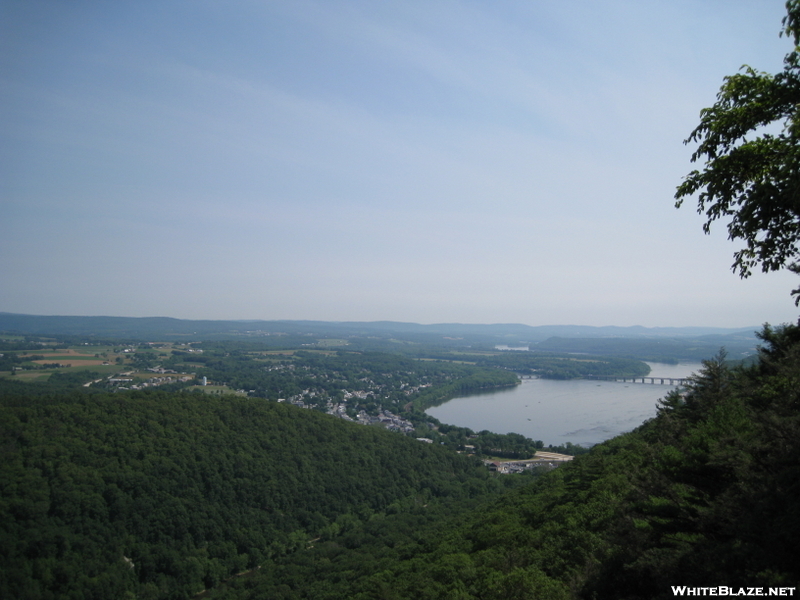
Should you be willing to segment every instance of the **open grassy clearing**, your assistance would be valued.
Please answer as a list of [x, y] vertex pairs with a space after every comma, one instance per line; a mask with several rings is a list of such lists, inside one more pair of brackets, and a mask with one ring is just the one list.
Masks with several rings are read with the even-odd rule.
[[45, 356], [48, 358], [71, 359], [92, 359], [99, 358], [94, 354], [84, 354], [62, 350], [57, 352], [45, 352], [27, 351], [26, 354], [19, 354], [19, 358], [25, 358], [36, 355]]
[[[120, 370], [120, 365], [109, 365], [101, 366], [76, 364], [71, 367], [50, 368], [31, 370], [17, 370], [15, 377], [22, 381], [32, 381], [40, 379], [46, 379], [56, 372], [67, 373], [71, 373], [83, 371], [90, 371], [105, 376], [112, 375]], [[10, 371], [5, 371], [1, 374], [11, 376]]]
[[[256, 352], [248, 353], [255, 360], [261, 362], [273, 363], [295, 358], [295, 351], [285, 351], [281, 352]], [[337, 353], [334, 351], [310, 350], [303, 350], [301, 351], [320, 355], [331, 356]]]
[[314, 354], [331, 356], [336, 354], [336, 350], [326, 350], [311, 348], [304, 348], [300, 349], [272, 350], [260, 350], [248, 352], [248, 354], [252, 356], [273, 357], [277, 358], [282, 357], [292, 357], [298, 352], [304, 352]]
[[327, 347], [344, 346], [349, 345], [348, 341], [344, 339], [327, 338], [323, 339], [319, 339], [316, 344], [317, 346], [322, 347]]
[[[32, 381], [49, 378], [55, 372], [68, 373], [83, 371], [89, 371], [97, 373], [104, 376], [109, 376], [119, 372], [121, 365], [116, 364], [102, 365], [87, 364], [77, 361], [73, 361], [71, 367], [48, 368], [44, 369], [26, 370], [17, 370], [15, 377], [22, 381]], [[10, 371], [2, 371], [0, 376], [12, 376]], [[46, 361], [36, 361], [45, 364], [53, 361], [44, 360]]]
[[34, 354], [49, 356], [54, 354], [57, 352], [62, 353], [66, 351], [63, 348], [56, 351], [54, 348], [48, 347], [41, 347], [41, 348], [21, 350], [3, 350], [3, 353], [14, 354], [23, 358], [29, 355], [36, 355]]
[[86, 347], [76, 348], [62, 348], [43, 347], [40, 349], [11, 351], [18, 353], [20, 357], [24, 357], [28, 355], [43, 354], [47, 356], [57, 355], [63, 357], [94, 357], [98, 354], [117, 354], [112, 351], [110, 346], [94, 351], [89, 351]]
[[90, 358], [83, 359], [72, 357], [60, 357], [56, 356], [40, 360], [29, 361], [40, 365], [51, 364], [55, 362], [65, 366], [66, 368], [73, 367], [103, 366], [111, 363], [104, 359]]
[[104, 353], [87, 353], [84, 349], [80, 352], [76, 349], [75, 348], [64, 349], [45, 351], [21, 351], [16, 353], [19, 358], [28, 362], [41, 365], [59, 363], [66, 366], [63, 368], [90, 367], [97, 367], [113, 365], [116, 363], [116, 358], [121, 355], [112, 352]]
[[[80, 350], [69, 348], [70, 353], [76, 353], [79, 355], [86, 355], [93, 356], [97, 355], [101, 356], [106, 355], [110, 356], [115, 354], [112, 347], [108, 346], [96, 346], [88, 347], [84, 346], [79, 349]], [[63, 350], [53, 351], [56, 353], [64, 352]]]
[[44, 380], [48, 379], [54, 370], [46, 370], [42, 371], [36, 370], [38, 371], [16, 371], [15, 376], [9, 371], [0, 372], [0, 376], [4, 377], [13, 377], [21, 381], [31, 382], [39, 380]]
[[474, 361], [443, 358], [433, 358], [419, 357], [412, 360], [428, 362], [444, 362], [458, 364], [466, 364], [473, 365], [477, 363]]

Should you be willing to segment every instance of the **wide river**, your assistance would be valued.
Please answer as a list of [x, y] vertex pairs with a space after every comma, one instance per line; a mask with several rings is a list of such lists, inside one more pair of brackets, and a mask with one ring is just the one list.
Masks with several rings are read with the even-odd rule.
[[[541, 440], [547, 445], [560, 445], [568, 441], [579, 445], [590, 446], [633, 429], [656, 414], [656, 402], [674, 388], [669, 385], [578, 380], [524, 379], [517, 387], [456, 398], [425, 411], [442, 422], [478, 431], [487, 430], [498, 433], [516, 432], [534, 440]], [[651, 370], [649, 377], [685, 377], [701, 368], [700, 363], [683, 363], [676, 365], [649, 363]]]

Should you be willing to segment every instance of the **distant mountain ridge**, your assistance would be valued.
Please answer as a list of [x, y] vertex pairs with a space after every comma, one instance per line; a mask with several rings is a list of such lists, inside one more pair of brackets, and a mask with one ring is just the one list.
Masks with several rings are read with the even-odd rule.
[[494, 338], [497, 343], [538, 343], [553, 337], [566, 338], [634, 338], [722, 336], [741, 336], [753, 340], [757, 326], [737, 328], [697, 327], [678, 327], [608, 326], [556, 325], [532, 326], [521, 324], [473, 324], [445, 323], [425, 325], [416, 323], [385, 321], [365, 322], [342, 322], [299, 320], [190, 320], [167, 317], [65, 316], [32, 315], [0, 312], [0, 331], [40, 335], [83, 335], [145, 338], [194, 336], [198, 338], [242, 335], [260, 333], [272, 333], [324, 335], [416, 334], [444, 336], [467, 336], [479, 338]]

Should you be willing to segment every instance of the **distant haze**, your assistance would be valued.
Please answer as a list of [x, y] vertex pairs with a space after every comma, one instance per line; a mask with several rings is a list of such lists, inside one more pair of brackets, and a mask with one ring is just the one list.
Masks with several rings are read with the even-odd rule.
[[698, 122], [699, 110], [712, 104], [722, 80], [745, 64], [775, 73], [792, 44], [779, 36], [784, 0], [597, 2], [342, 1], [252, 2], [59, 2], [32, 0], [0, 5], [0, 311], [44, 315], [170, 316], [185, 319], [289, 319], [417, 322], [740, 327], [797, 320], [789, 291], [799, 283], [790, 273], [758, 274], [743, 282], [729, 270], [734, 250], [721, 223], [706, 237], [692, 203], [676, 211], [672, 194], [691, 166], [691, 148], [682, 143]]
[[538, 351], [564, 353], [589, 353], [609, 356], [636, 357], [647, 360], [682, 360], [697, 361], [709, 358], [725, 347], [730, 359], [741, 359], [754, 353], [758, 341], [755, 335], [758, 326], [736, 329], [697, 327], [669, 328], [562, 326], [557, 325], [533, 327], [519, 324], [423, 324], [392, 322], [255, 321], [184, 320], [163, 318], [46, 316], [24, 315], [0, 312], [0, 331], [20, 334], [81, 336], [146, 340], [192, 340], [233, 339], [281, 347], [314, 345], [321, 340], [338, 340], [337, 347], [395, 352], [405, 344], [467, 349], [476, 348], [488, 349], [511, 345], [522, 346]]

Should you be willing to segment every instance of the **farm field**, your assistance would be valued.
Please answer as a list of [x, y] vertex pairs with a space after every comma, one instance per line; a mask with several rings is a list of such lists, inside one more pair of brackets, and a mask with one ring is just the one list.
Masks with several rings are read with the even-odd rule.
[[[46, 358], [30, 360], [36, 364], [47, 364], [55, 362], [74, 367], [85, 366], [96, 366], [110, 363], [108, 359], [99, 357], [95, 354], [83, 354], [74, 349], [68, 349], [66, 350], [54, 350], [52, 354], [43, 354], [39, 353], [38, 356], [43, 356]], [[19, 354], [20, 358], [36, 356], [38, 354]]]
[[69, 346], [45, 339], [37, 342], [28, 342], [20, 336], [3, 335], [0, 341], [6, 345], [27, 344], [26, 348], [22, 350], [3, 347], [0, 351], [0, 357], [6, 356], [0, 372], [0, 377], [13, 376], [22, 381], [34, 381], [46, 379], [55, 373], [73, 373], [81, 371], [90, 371], [104, 377], [110, 376], [131, 364], [135, 354], [131, 351], [123, 352], [126, 348], [124, 345], [80, 344]]

